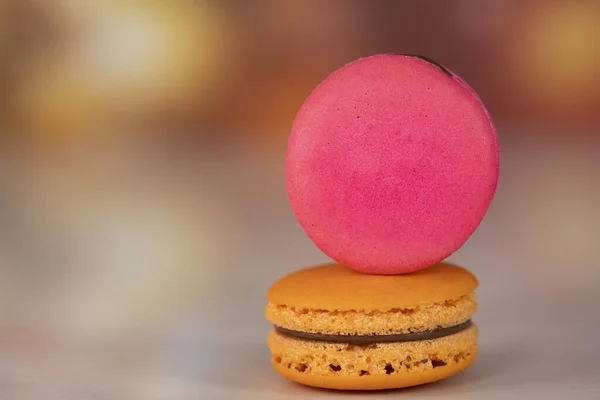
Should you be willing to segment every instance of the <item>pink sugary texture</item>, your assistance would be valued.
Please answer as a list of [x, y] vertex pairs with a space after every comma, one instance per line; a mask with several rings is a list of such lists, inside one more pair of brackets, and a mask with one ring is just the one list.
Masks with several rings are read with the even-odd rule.
[[362, 272], [378, 274], [399, 274], [419, 270], [442, 260], [460, 248], [480, 224], [494, 196], [499, 174], [499, 147], [495, 127], [481, 100], [465, 82], [454, 74], [450, 76], [437, 66], [419, 58], [399, 55], [376, 55], [353, 62], [333, 73], [313, 91], [299, 111], [289, 138], [286, 164], [288, 197], [297, 219], [312, 241], [326, 254], [338, 262]]

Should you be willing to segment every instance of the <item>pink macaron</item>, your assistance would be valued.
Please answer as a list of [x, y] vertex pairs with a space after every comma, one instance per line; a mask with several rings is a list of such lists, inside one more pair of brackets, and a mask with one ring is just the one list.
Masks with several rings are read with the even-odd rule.
[[299, 222], [310, 238], [323, 252], [336, 261], [361, 272], [379, 274], [398, 274], [412, 272], [439, 262], [459, 249], [473, 233], [483, 219], [495, 194], [499, 173], [499, 146], [493, 121], [478, 95], [460, 78], [443, 66], [419, 56], [386, 54], [357, 60], [334, 72], [312, 92], [299, 111], [289, 138], [286, 163], [286, 178], [289, 201]]

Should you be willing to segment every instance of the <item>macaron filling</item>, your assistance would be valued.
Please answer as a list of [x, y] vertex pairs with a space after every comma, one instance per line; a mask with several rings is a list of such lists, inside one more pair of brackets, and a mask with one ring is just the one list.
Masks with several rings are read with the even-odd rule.
[[450, 71], [441, 64], [427, 57], [420, 55], [414, 54], [410, 54], [396, 53], [392, 55], [397, 55], [416, 58], [423, 60], [437, 67], [443, 72], [447, 75], [452, 77], [453, 75]]
[[359, 345], [363, 344], [408, 342], [415, 341], [436, 339], [456, 333], [468, 328], [472, 325], [472, 319], [453, 326], [420, 332], [414, 332], [398, 334], [384, 335], [338, 335], [304, 332], [284, 328], [279, 326], [275, 326], [275, 330], [280, 334], [286, 336], [299, 339], [335, 343], [342, 343]]

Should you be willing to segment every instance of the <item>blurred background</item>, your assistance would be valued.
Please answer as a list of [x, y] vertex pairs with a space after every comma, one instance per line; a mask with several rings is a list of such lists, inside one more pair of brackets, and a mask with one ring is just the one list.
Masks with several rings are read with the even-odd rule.
[[268, 328], [262, 317], [266, 289], [273, 280], [294, 269], [327, 260], [302, 233], [287, 203], [284, 178], [285, 143], [296, 112], [312, 89], [334, 70], [359, 57], [385, 52], [423, 54], [445, 65], [468, 81], [482, 98], [497, 124], [502, 150], [501, 180], [497, 196], [481, 228], [452, 259], [472, 269], [497, 295], [481, 298], [491, 313], [501, 297], [515, 306], [520, 289], [534, 294], [529, 306], [521, 305], [504, 318], [535, 312], [537, 294], [577, 307], [598, 305], [600, 230], [600, 2], [571, 0], [267, 1], [0, 0], [0, 387], [9, 399], [26, 393], [79, 398], [160, 398], [157, 393], [193, 393], [195, 381], [202, 378], [214, 386], [220, 382], [210, 374], [235, 358], [202, 363], [227, 345], [247, 360], [268, 358], [262, 347], [255, 351], [242, 346], [239, 335], [261, 341]]

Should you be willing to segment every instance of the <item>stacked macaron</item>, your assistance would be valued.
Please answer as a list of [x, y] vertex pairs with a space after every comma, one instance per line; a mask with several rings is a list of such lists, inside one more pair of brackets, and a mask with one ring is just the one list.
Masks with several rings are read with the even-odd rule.
[[478, 95], [457, 75], [425, 57], [405, 55], [378, 55], [357, 60], [333, 73], [313, 91], [299, 111], [289, 139], [286, 164], [288, 196], [297, 219], [312, 241], [337, 263], [304, 269], [282, 278], [269, 289], [266, 317], [274, 326], [268, 338], [275, 370], [294, 381], [317, 387], [358, 390], [396, 388], [431, 382], [453, 375], [470, 365], [477, 356], [477, 328], [470, 320], [477, 307], [474, 291], [478, 280], [467, 270], [441, 261], [459, 249], [479, 226], [495, 194], [499, 171], [499, 148], [494, 124]]

